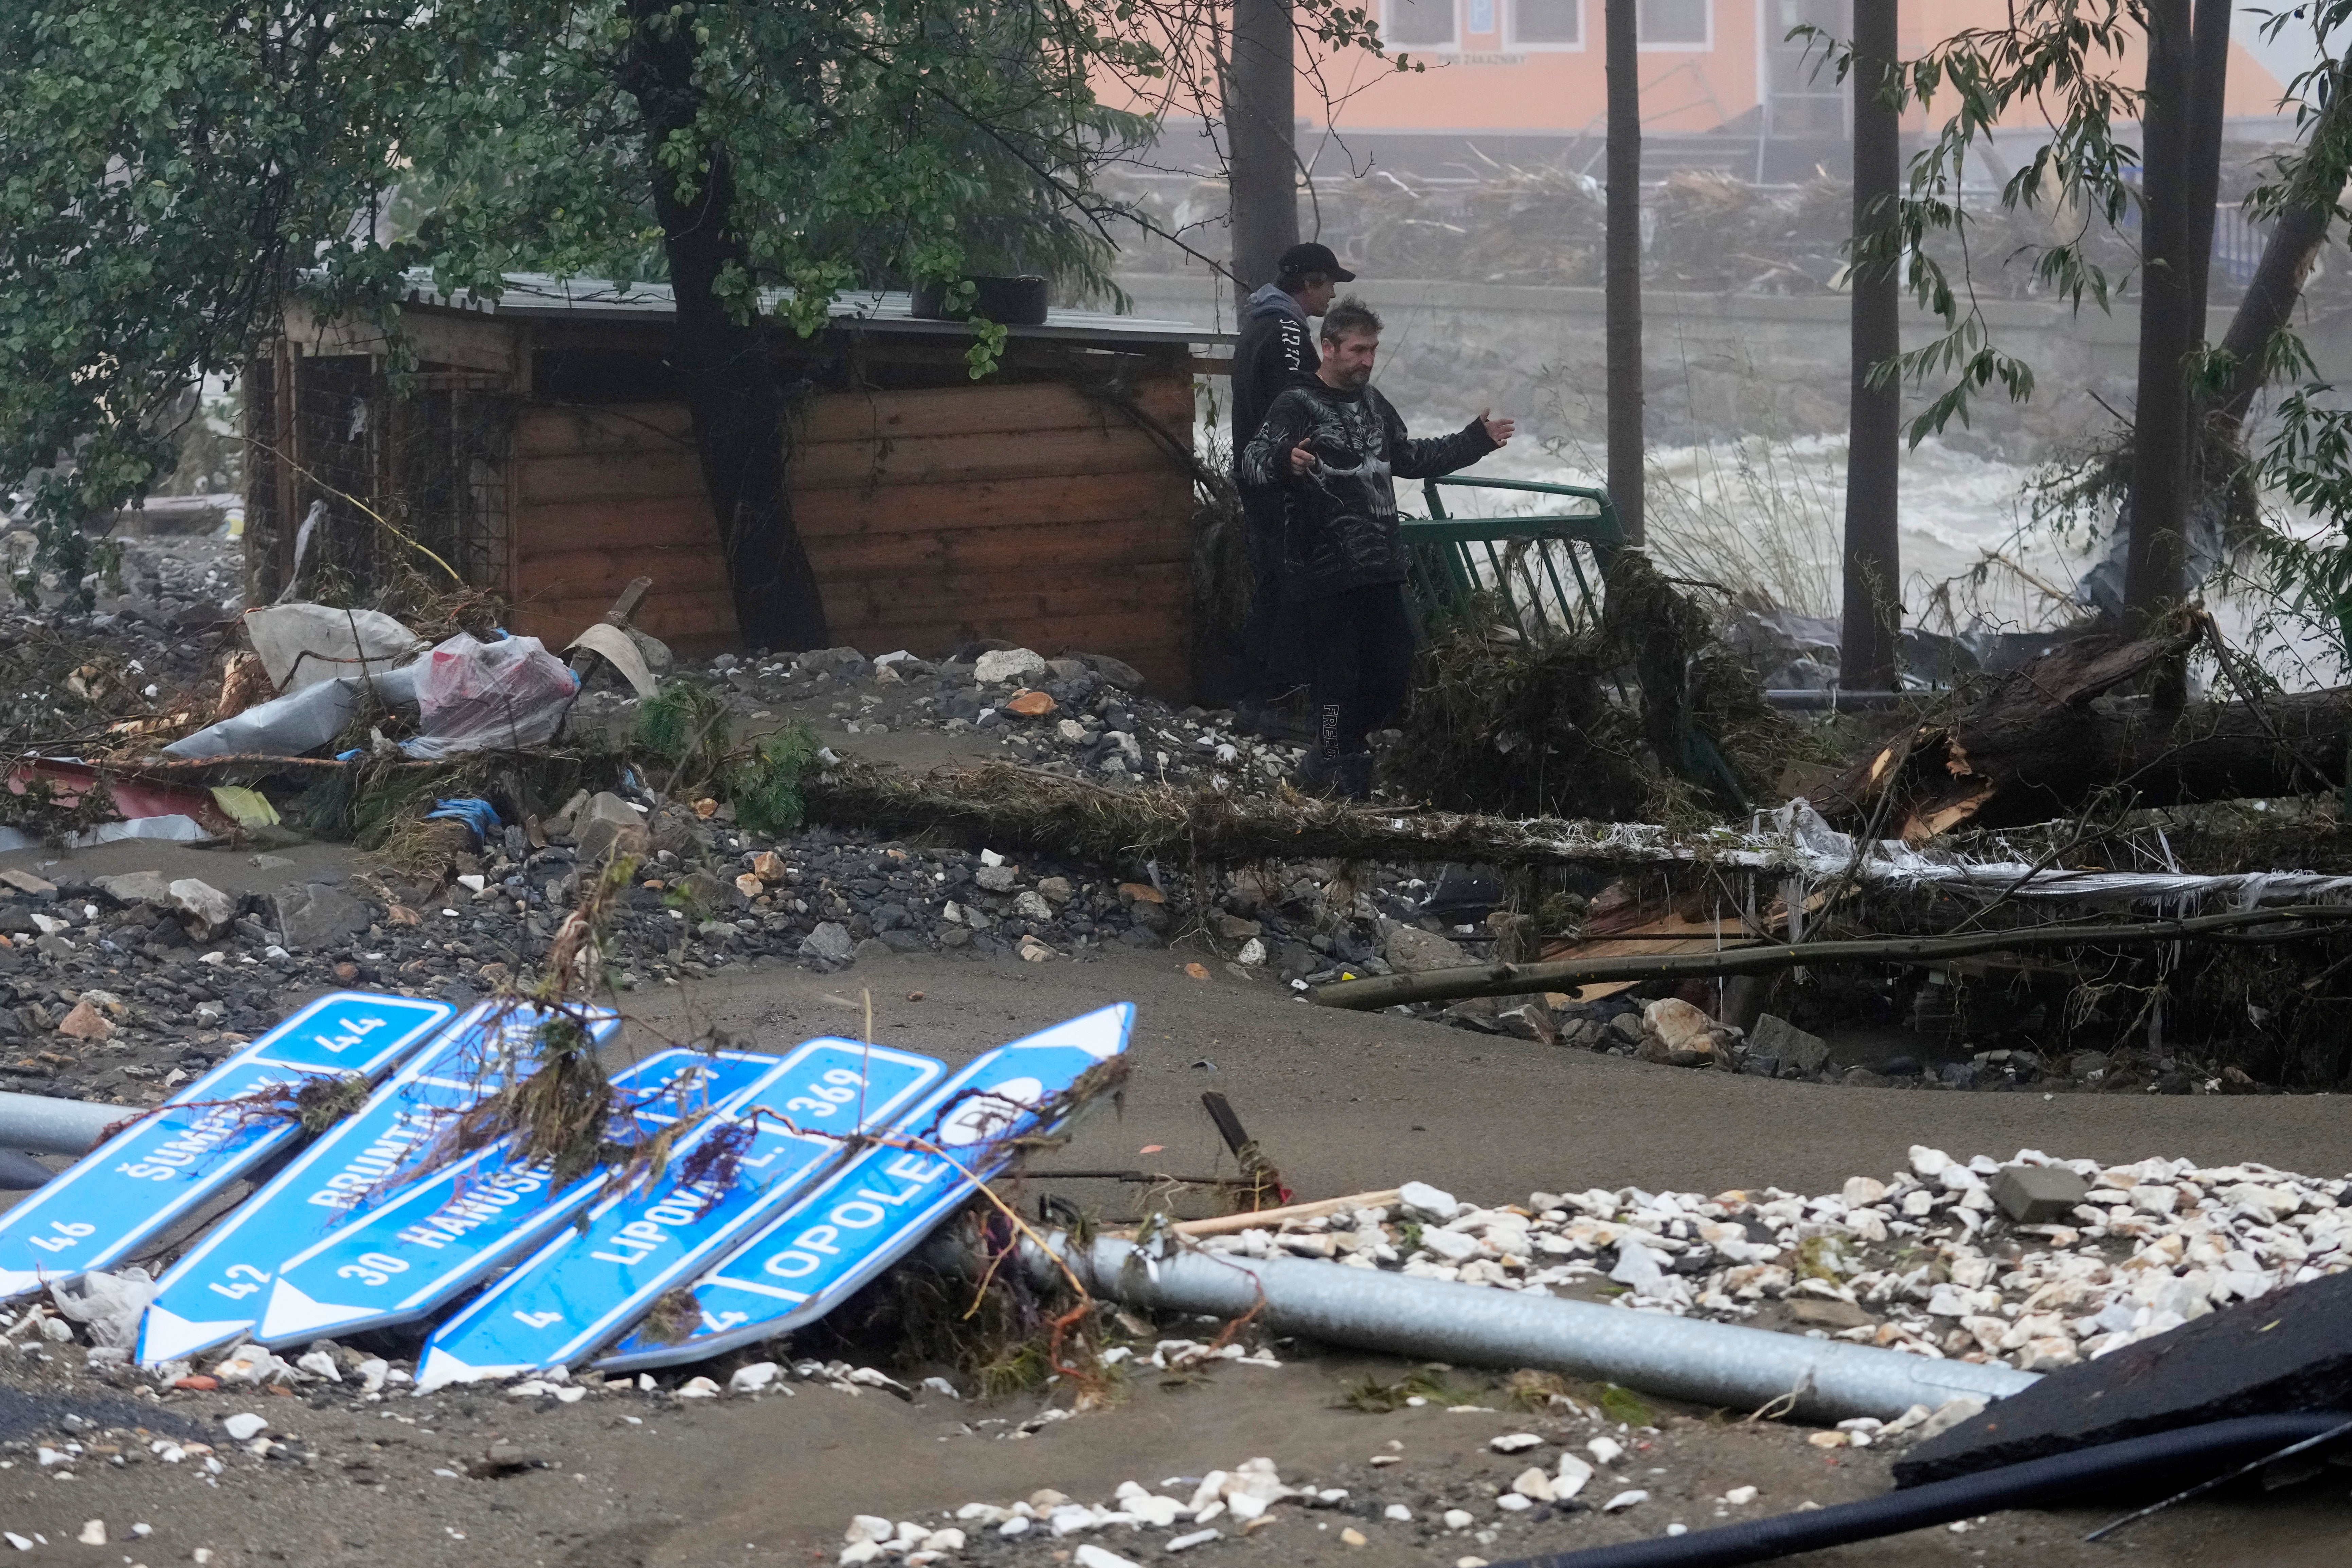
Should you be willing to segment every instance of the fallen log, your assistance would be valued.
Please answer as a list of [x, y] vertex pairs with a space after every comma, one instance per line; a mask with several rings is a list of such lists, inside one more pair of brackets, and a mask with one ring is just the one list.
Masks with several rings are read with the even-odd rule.
[[2193, 647], [2200, 632], [2135, 642], [2089, 637], [2024, 667], [1960, 717], [1901, 733], [1846, 774], [1817, 804], [1826, 817], [1850, 827], [1878, 820], [1887, 835], [1915, 845], [1958, 826], [2008, 827], [2067, 817], [2105, 793], [2136, 808], [2315, 793], [2341, 787], [2352, 730], [2352, 688], [2162, 710], [2141, 699], [2100, 699]]
[[[2193, 940], [2265, 943], [2334, 934], [2327, 927], [2352, 919], [2352, 905], [2314, 905], [2145, 922], [2053, 925], [1937, 937], [1900, 937], [1750, 946], [1715, 953], [1585, 958], [1557, 962], [1467, 966], [1326, 984], [1308, 992], [1317, 1004], [1352, 1010], [1373, 1010], [1401, 1004], [1568, 990], [1596, 982], [1678, 980], [1764, 973], [1799, 967], [1850, 963], [1927, 963], [1991, 952], [2088, 946], [2144, 946]], [[2318, 922], [2308, 930], [2241, 934], [2248, 927], [2304, 921]]]

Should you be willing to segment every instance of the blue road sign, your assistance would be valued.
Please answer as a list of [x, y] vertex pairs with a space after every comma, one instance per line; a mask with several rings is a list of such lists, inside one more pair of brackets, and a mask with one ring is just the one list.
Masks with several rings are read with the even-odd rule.
[[[353, 1214], [373, 1209], [399, 1186], [399, 1173], [427, 1151], [452, 1120], [471, 1108], [514, 1070], [526, 1077], [539, 1065], [539, 1031], [553, 1016], [533, 1006], [484, 1001], [409, 1061], [362, 1107], [324, 1133], [164, 1272], [142, 1322], [136, 1358], [144, 1364], [191, 1357], [248, 1331], [257, 1321], [280, 1262]], [[618, 1030], [618, 1018], [609, 1011], [591, 1010], [581, 1016], [593, 1040], [600, 1045]]]
[[699, 1360], [743, 1343], [772, 1338], [820, 1318], [919, 1242], [1010, 1158], [1013, 1140], [1067, 1121], [1055, 1101], [1090, 1068], [1125, 1051], [1135, 1009], [1121, 1002], [984, 1054], [949, 1079], [893, 1128], [941, 1152], [887, 1141], [863, 1152], [762, 1229], [692, 1288], [698, 1317], [684, 1336], [668, 1340], [644, 1325], [594, 1365], [612, 1372]]
[[[709, 1120], [679, 1140], [660, 1178], [599, 1201], [582, 1227], [561, 1234], [435, 1333], [419, 1365], [419, 1389], [568, 1363], [629, 1326], [673, 1286], [685, 1282], [840, 1161], [847, 1134], [885, 1124], [945, 1070], [935, 1059], [846, 1040], [818, 1038], [798, 1047], [725, 1113]], [[746, 1139], [731, 1173], [692, 1177], [695, 1152], [730, 1127]]]
[[441, 1029], [456, 1010], [445, 1002], [342, 991], [318, 997], [0, 1215], [0, 1300], [122, 1260], [300, 1134], [296, 1121], [231, 1101], [315, 1075], [359, 1074], [373, 1081]]
[[[271, 1347], [426, 1317], [479, 1279], [536, 1248], [595, 1197], [606, 1176], [601, 1168], [555, 1189], [550, 1166], [515, 1164], [509, 1140], [502, 1140], [400, 1189], [281, 1264], [254, 1338]], [[676, 1048], [657, 1053], [614, 1076], [619, 1110], [611, 1134], [616, 1142], [652, 1135], [683, 1117], [719, 1109], [780, 1065], [772, 1056]]]

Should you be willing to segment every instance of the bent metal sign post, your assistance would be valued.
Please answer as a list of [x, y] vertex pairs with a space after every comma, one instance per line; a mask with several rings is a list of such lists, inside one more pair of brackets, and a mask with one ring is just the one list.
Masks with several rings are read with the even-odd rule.
[[301, 1135], [298, 1120], [255, 1100], [318, 1076], [359, 1075], [373, 1083], [440, 1031], [456, 1011], [446, 1003], [393, 995], [338, 991], [306, 1005], [0, 1216], [0, 1300], [106, 1268], [137, 1250]]
[[696, 1316], [687, 1332], [672, 1340], [644, 1326], [594, 1365], [615, 1371], [701, 1360], [739, 1345], [778, 1336], [819, 1319], [918, 1243], [1009, 1160], [1014, 1140], [1048, 1128], [1058, 1099], [1089, 1069], [1126, 1050], [1135, 1009], [1122, 1002], [984, 1054], [950, 1079], [890, 1131], [911, 1142], [887, 1141], [863, 1153], [761, 1230], [692, 1288]]

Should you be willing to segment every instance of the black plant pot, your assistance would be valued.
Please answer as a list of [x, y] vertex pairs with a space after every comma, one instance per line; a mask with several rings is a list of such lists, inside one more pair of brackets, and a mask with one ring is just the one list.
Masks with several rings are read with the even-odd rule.
[[1036, 276], [1011, 277], [980, 276], [970, 279], [977, 289], [970, 308], [950, 313], [945, 305], [948, 285], [934, 283], [919, 286], [913, 292], [910, 314], [918, 320], [967, 319], [974, 315], [1005, 325], [1037, 325], [1045, 322], [1047, 310], [1047, 279]]

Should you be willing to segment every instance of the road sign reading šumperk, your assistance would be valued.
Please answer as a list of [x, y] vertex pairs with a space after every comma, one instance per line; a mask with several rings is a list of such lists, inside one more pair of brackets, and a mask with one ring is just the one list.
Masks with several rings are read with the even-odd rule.
[[299, 1135], [299, 1121], [256, 1099], [311, 1077], [357, 1074], [373, 1082], [440, 1030], [456, 1010], [446, 1003], [395, 995], [339, 991], [316, 999], [223, 1061], [0, 1216], [0, 1300], [121, 1261]]
[[910, 1249], [1007, 1163], [1017, 1139], [1068, 1123], [1064, 1096], [1087, 1071], [1125, 1051], [1135, 1009], [1122, 1002], [986, 1053], [949, 1079], [870, 1147], [772, 1221], [692, 1287], [695, 1317], [682, 1333], [664, 1335], [657, 1325], [643, 1325], [594, 1365], [614, 1371], [700, 1360], [741, 1344], [775, 1337], [820, 1318]]
[[[281, 1264], [254, 1338], [270, 1348], [428, 1317], [478, 1280], [539, 1247], [593, 1199], [608, 1176], [601, 1167], [558, 1188], [550, 1165], [517, 1163], [509, 1137], [403, 1187]], [[780, 1065], [772, 1056], [675, 1048], [657, 1053], [614, 1076], [616, 1113], [608, 1137], [625, 1144], [655, 1135], [683, 1118], [719, 1110]]]
[[[556, 1237], [435, 1333], [419, 1365], [417, 1387], [504, 1375], [570, 1363], [615, 1335], [840, 1161], [849, 1134], [883, 1126], [945, 1070], [932, 1058], [843, 1039], [817, 1039], [799, 1046], [722, 1114], [708, 1120], [678, 1140], [658, 1178], [598, 1201], [581, 1226]], [[697, 1158], [719, 1136], [740, 1144], [725, 1160], [710, 1163]]]
[[[415, 1056], [362, 1106], [326, 1131], [221, 1222], [163, 1276], [142, 1321], [136, 1357], [142, 1365], [188, 1358], [248, 1332], [258, 1317], [281, 1260], [328, 1233], [351, 1214], [372, 1209], [398, 1187], [400, 1173], [427, 1152], [451, 1122], [501, 1086], [509, 1074], [528, 1078], [544, 1057], [541, 1031], [558, 1016], [534, 1005], [484, 1001]], [[599, 1046], [618, 1030], [618, 1017], [607, 1010], [587, 1009], [573, 1020]]]

